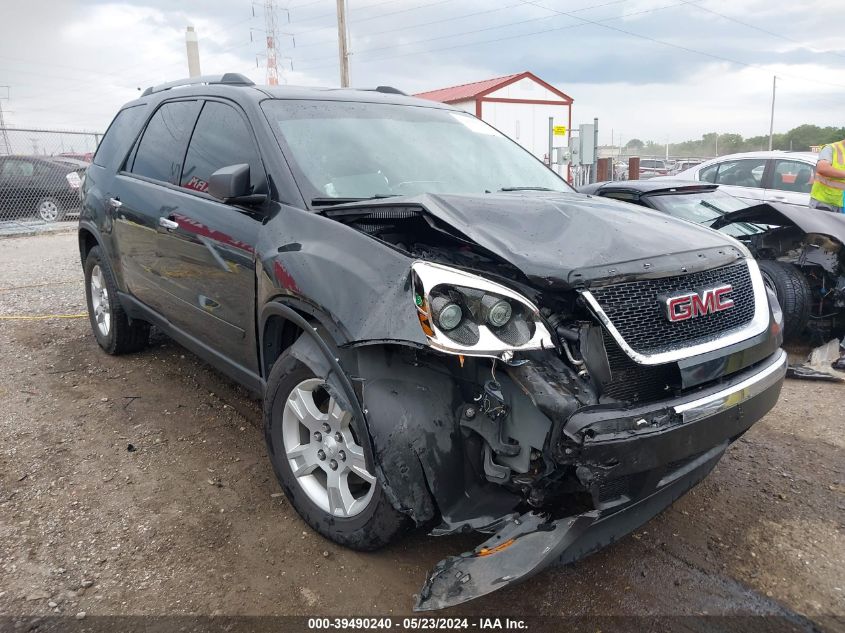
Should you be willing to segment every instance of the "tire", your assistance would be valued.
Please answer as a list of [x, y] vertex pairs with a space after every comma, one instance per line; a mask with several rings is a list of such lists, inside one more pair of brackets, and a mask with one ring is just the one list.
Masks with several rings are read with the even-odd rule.
[[[328, 539], [351, 549], [366, 551], [379, 549], [399, 537], [409, 526], [409, 519], [393, 508], [375, 471], [371, 443], [364, 424], [353, 413], [343, 412], [343, 424], [327, 413], [332, 410], [323, 382], [302, 362], [285, 351], [275, 364], [270, 374], [264, 402], [264, 430], [269, 457], [278, 480], [291, 504], [310, 527]], [[333, 474], [341, 479], [346, 472], [347, 491], [355, 487], [358, 495], [350, 506], [339, 509], [342, 502], [333, 504], [330, 493], [323, 497], [321, 486], [328, 492]], [[297, 410], [306, 411], [300, 404], [313, 395], [312, 400], [331, 428], [327, 434], [322, 426], [315, 435], [315, 428], [324, 418], [296, 415]], [[372, 484], [349, 471], [363, 461]], [[342, 443], [325, 444], [341, 430]], [[291, 437], [294, 427], [298, 434], [296, 440]], [[293, 466], [298, 469], [299, 476], [294, 475]], [[333, 457], [337, 469], [331, 469]], [[323, 453], [323, 460], [317, 455]]]
[[37, 203], [35, 209], [36, 216], [43, 221], [49, 223], [60, 221], [64, 219], [65, 211], [61, 202], [57, 199], [53, 197], [43, 197]]
[[812, 291], [804, 274], [795, 266], [788, 263], [770, 260], [762, 260], [758, 262], [765, 284], [774, 290], [782, 309], [784, 317], [784, 340], [795, 340], [805, 329], [809, 320], [812, 297]]
[[85, 289], [90, 323], [96, 340], [102, 349], [113, 356], [140, 351], [147, 345], [150, 326], [146, 322], [129, 319], [120, 303], [118, 296], [118, 289], [109, 263], [103, 256], [100, 247], [96, 246], [91, 249], [87, 256], [84, 266]]

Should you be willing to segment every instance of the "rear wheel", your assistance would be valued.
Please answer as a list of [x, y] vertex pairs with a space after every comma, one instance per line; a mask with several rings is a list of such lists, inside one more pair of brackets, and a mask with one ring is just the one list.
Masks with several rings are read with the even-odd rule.
[[804, 330], [809, 320], [812, 298], [812, 294], [808, 281], [802, 272], [795, 266], [788, 263], [770, 260], [762, 260], [758, 264], [765, 284], [775, 292], [782, 309], [784, 317], [784, 339], [789, 340], [798, 337]]
[[60, 201], [53, 197], [45, 197], [38, 201], [36, 208], [36, 213], [37, 217], [45, 222], [50, 222], [61, 221], [64, 217], [64, 211]]
[[112, 271], [99, 246], [92, 248], [86, 258], [84, 269], [86, 294], [90, 323], [97, 342], [108, 354], [117, 355], [139, 351], [146, 346], [149, 336], [149, 325], [141, 321], [129, 319], [119, 301], [117, 288]]
[[294, 357], [285, 352], [277, 361], [269, 377], [264, 407], [264, 426], [268, 452], [276, 475], [292, 505], [307, 523], [326, 538], [353, 549], [372, 550], [382, 547], [400, 535], [407, 528], [407, 519], [393, 508], [384, 491], [377, 475], [365, 425], [329, 394], [324, 379], [316, 376], [309, 368]]

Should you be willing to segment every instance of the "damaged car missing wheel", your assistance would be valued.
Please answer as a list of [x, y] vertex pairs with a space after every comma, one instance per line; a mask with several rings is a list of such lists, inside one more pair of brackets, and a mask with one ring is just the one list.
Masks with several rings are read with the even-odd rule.
[[236, 74], [155, 87], [119, 112], [88, 172], [79, 234], [93, 333], [105, 351], [116, 354], [142, 349], [152, 324], [263, 397], [265, 438], [272, 466], [292, 505], [310, 526], [336, 543], [362, 550], [377, 549], [415, 528], [436, 536], [474, 531], [488, 536], [478, 547], [440, 562], [424, 581], [415, 609], [428, 610], [459, 604], [604, 547], [648, 521], [705, 477], [732, 443], [776, 404], [785, 372], [781, 310], [747, 248], [729, 236], [645, 209], [579, 194], [521, 147], [474, 117], [444, 105], [407, 97], [390, 88], [366, 91], [257, 87]]

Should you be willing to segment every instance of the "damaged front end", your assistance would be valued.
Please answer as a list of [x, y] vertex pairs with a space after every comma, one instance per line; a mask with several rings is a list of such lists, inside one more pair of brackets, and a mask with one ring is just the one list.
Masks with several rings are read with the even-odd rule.
[[845, 330], [845, 215], [785, 203], [764, 203], [724, 215], [713, 224], [713, 228], [721, 229], [736, 223], [752, 223], [760, 228], [759, 232], [740, 237], [757, 259], [781, 262], [795, 266], [803, 274], [811, 291], [807, 329], [818, 340], [828, 340], [832, 337], [840, 338]]
[[[593, 201], [577, 196], [533, 200], [539, 211], [531, 233], [516, 231], [525, 241], [517, 244], [458, 217], [459, 201], [425, 196], [423, 200], [345, 205], [332, 209], [331, 216], [407, 259], [406, 280], [385, 291], [378, 304], [394, 308], [390, 331], [408, 331], [407, 319], [414, 319], [419, 338], [354, 337], [327, 351], [305, 336], [294, 345], [294, 354], [361, 405], [382, 485], [395, 508], [436, 535], [478, 531], [492, 536], [473, 550], [442, 561], [432, 570], [418, 596], [417, 610], [437, 609], [465, 602], [527, 577], [557, 562], [572, 562], [616, 540], [653, 517], [707, 475], [730, 444], [775, 405], [786, 369], [780, 324], [755, 262], [717, 234], [655, 214], [645, 220], [613, 204], [596, 216], [583, 212]], [[578, 232], [533, 256], [529, 248], [565, 216], [583, 230], [615, 212], [601, 234], [602, 246], [577, 244]], [[674, 296], [689, 298], [702, 314], [678, 322], [666, 318], [665, 307]], [[511, 196], [492, 204], [487, 213], [504, 212], [495, 222], [508, 226], [511, 203], [525, 206], [527, 198]], [[652, 230], [637, 246], [622, 249], [632, 230], [632, 221]], [[670, 249], [680, 231], [702, 247]], [[719, 311], [711, 289], [731, 289]], [[377, 331], [378, 323], [360, 321], [360, 331]], [[603, 262], [605, 252], [616, 252], [620, 264]], [[637, 249], [668, 254], [649, 257]], [[660, 252], [649, 240], [666, 242]]]

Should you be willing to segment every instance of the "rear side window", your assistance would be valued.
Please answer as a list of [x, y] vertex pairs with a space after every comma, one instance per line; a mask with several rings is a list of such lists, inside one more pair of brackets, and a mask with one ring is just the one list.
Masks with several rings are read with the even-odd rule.
[[810, 193], [814, 179], [814, 168], [810, 165], [799, 161], [789, 160], [777, 160], [775, 166], [773, 177], [772, 188], [779, 190], [801, 193]]
[[120, 111], [116, 116], [99, 145], [92, 162], [101, 166], [113, 165], [115, 161], [122, 160], [134, 139], [135, 133], [145, 108], [139, 105], [130, 107]]
[[198, 120], [187, 152], [181, 178], [180, 186], [202, 192], [206, 191], [211, 174], [223, 167], [238, 164], [249, 164], [252, 187], [263, 180], [263, 172], [253, 140], [253, 135], [244, 120], [235, 108], [218, 102], [210, 101], [205, 103]]
[[3, 177], [12, 178], [28, 178], [33, 176], [34, 172], [34, 166], [32, 162], [19, 159], [10, 159], [12, 158], [4, 160], [1, 172]]
[[131, 170], [133, 174], [172, 184], [178, 184], [186, 144], [195, 120], [198, 101], [179, 101], [164, 104], [158, 109], [149, 122], [139, 143]]

